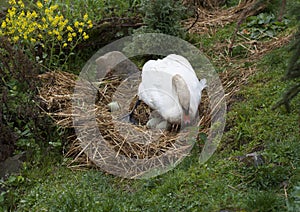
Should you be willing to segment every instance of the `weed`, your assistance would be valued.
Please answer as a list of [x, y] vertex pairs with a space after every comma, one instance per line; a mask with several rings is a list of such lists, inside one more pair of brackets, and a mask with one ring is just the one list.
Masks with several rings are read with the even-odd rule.
[[287, 28], [288, 23], [289, 24], [290, 20], [285, 18], [280, 22], [276, 21], [275, 14], [261, 13], [260, 14], [256, 16], [252, 16], [248, 18], [247, 17], [247, 22], [243, 25], [242, 30], [242, 34], [248, 35], [250, 39], [255, 40], [259, 40], [265, 38], [271, 38], [275, 37], [278, 32], [282, 31]]

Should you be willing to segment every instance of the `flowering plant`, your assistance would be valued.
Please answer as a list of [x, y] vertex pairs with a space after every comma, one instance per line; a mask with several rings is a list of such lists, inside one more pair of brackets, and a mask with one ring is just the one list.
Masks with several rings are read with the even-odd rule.
[[89, 19], [88, 14], [81, 15], [70, 20], [64, 16], [63, 12], [57, 4], [53, 4], [48, 0], [39, 0], [31, 7], [25, 6], [22, 0], [9, 0], [10, 7], [7, 12], [5, 19], [1, 22], [0, 36], [7, 36], [10, 42], [17, 44], [21, 44], [31, 50], [37, 49], [37, 47], [41, 47], [42, 51], [42, 55], [36, 54], [34, 55], [36, 60], [42, 64], [46, 65], [50, 69], [54, 66], [60, 65], [61, 61], [64, 65], [72, 53], [75, 47], [83, 40], [87, 40], [89, 37], [86, 30], [93, 27], [92, 21]]

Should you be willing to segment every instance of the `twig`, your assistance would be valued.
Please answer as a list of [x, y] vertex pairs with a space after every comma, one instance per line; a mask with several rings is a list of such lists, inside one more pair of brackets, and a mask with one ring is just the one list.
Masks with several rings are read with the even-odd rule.
[[194, 26], [198, 21], [199, 17], [199, 13], [197, 9], [195, 9], [196, 17], [196, 18], [193, 23], [192, 23], [190, 27], [188, 27], [186, 31], [188, 31], [194, 27]]

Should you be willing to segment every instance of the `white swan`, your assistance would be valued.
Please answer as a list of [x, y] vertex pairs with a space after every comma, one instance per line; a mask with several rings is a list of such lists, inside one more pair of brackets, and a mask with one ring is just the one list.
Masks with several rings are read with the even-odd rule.
[[206, 78], [199, 81], [189, 61], [180, 55], [171, 54], [162, 59], [156, 60], [151, 60], [145, 63], [142, 69], [142, 81], [139, 86], [138, 91], [139, 100], [144, 101], [149, 106], [160, 114], [164, 119], [170, 123], [181, 123], [182, 119], [184, 124], [188, 124], [195, 118], [201, 99], [201, 92], [206, 86]]

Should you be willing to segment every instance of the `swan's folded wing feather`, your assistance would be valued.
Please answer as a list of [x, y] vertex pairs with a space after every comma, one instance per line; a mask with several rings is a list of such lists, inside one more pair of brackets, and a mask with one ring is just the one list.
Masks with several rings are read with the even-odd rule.
[[146, 63], [143, 67], [142, 74], [142, 83], [140, 84], [138, 93], [140, 100], [142, 100], [153, 109], [157, 110], [165, 119], [170, 120], [180, 120], [181, 116], [182, 110], [179, 104], [178, 96], [174, 94], [172, 87], [172, 77], [177, 74], [181, 75], [184, 80], [187, 84], [191, 95], [190, 102], [190, 107], [194, 116], [197, 111], [200, 103], [202, 90], [206, 87], [206, 81], [207, 80], [203, 79], [199, 81], [196, 74], [193, 69], [190, 63], [184, 57], [177, 55], [172, 54], [161, 60], [151, 60]]

